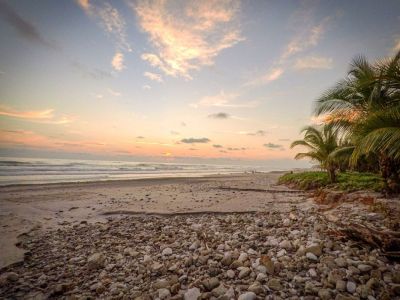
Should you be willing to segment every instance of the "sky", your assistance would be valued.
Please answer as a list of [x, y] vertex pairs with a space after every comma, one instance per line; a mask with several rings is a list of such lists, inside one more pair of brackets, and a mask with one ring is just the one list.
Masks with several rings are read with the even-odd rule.
[[230, 163], [303, 166], [307, 163], [292, 160], [298, 150], [289, 148], [291, 141], [299, 139], [301, 127], [312, 123], [313, 103], [323, 91], [345, 76], [350, 60], [361, 53], [371, 61], [391, 55], [400, 48], [400, 0], [279, 1], [233, 0], [174, 1], [162, 0], [123, 0], [119, 1], [95, 0], [0, 1], [0, 156], [28, 156], [126, 159], [146, 161]]

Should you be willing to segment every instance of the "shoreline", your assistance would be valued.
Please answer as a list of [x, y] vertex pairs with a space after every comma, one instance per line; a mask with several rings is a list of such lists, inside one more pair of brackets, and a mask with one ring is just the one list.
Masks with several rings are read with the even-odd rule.
[[213, 173], [201, 175], [195, 174], [197, 175], [189, 176], [186, 174], [179, 176], [172, 175], [168, 176], [164, 174], [160, 176], [140, 177], [135, 178], [111, 179], [106, 179], [102, 180], [96, 179], [92, 180], [70, 181], [51, 182], [37, 183], [32, 183], [10, 184], [0, 185], [0, 190], [4, 188], [15, 187], [40, 186], [65, 185], [90, 184], [96, 184], [114, 182], [128, 182], [160, 180], [173, 180], [196, 179], [207, 178], [211, 179], [215, 178], [226, 177], [245, 176], [251, 174], [283, 174], [291, 171], [289, 170], [276, 170], [272, 171], [243, 171], [224, 173]]

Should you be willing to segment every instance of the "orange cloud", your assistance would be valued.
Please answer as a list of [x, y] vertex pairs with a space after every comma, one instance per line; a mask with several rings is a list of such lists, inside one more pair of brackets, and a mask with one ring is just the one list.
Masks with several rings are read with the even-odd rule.
[[40, 111], [20, 111], [10, 107], [0, 105], [0, 116], [5, 116], [15, 118], [24, 119], [37, 122], [53, 124], [65, 124], [70, 123], [75, 119], [70, 116], [63, 116], [59, 118], [55, 118], [53, 113], [55, 109], [48, 109]]
[[143, 53], [142, 59], [148, 61], [152, 66], [157, 67], [167, 75], [180, 76], [191, 79], [190, 71], [198, 69], [204, 65], [214, 65], [214, 59], [222, 50], [230, 47], [243, 40], [240, 34], [235, 17], [239, 8], [239, 2], [235, 0], [220, 0], [192, 1], [182, 2], [186, 5], [181, 6], [162, 0], [153, 0], [149, 1], [143, 0], [132, 6], [138, 17], [140, 26], [144, 32], [148, 33], [149, 39], [158, 53]]
[[202, 98], [196, 103], [192, 103], [191, 106], [195, 108], [197, 108], [201, 106], [208, 107], [216, 107], [239, 108], [244, 108], [248, 107], [249, 108], [255, 107], [259, 104], [255, 101], [251, 102], [247, 102], [243, 103], [233, 102], [234, 101], [239, 97], [239, 94], [235, 93], [226, 93], [225, 91], [221, 90], [220, 92], [214, 95], [206, 96]]
[[294, 65], [294, 68], [299, 70], [310, 69], [331, 69], [332, 67], [332, 58], [331, 58], [311, 56], [309, 57], [305, 57], [297, 59]]
[[49, 109], [41, 111], [19, 111], [9, 107], [4, 106], [0, 106], [0, 115], [12, 117], [16, 118], [29, 119], [35, 119], [44, 120], [53, 118], [53, 109]]
[[117, 51], [112, 59], [111, 64], [113, 68], [117, 71], [122, 71], [122, 70], [127, 67], [124, 64], [124, 57], [123, 53]]
[[107, 33], [111, 35], [115, 38], [116, 42], [117, 49], [123, 49], [131, 52], [131, 47], [127, 40], [126, 29], [126, 23], [124, 19], [117, 9], [113, 7], [110, 3], [106, 2], [83, 0], [76, 0], [76, 2], [84, 11], [87, 15], [98, 20], [100, 25], [104, 30]]
[[271, 69], [265, 74], [255, 78], [246, 83], [245, 86], [263, 85], [276, 80], [281, 77], [284, 72], [284, 69], [280, 67], [276, 67]]

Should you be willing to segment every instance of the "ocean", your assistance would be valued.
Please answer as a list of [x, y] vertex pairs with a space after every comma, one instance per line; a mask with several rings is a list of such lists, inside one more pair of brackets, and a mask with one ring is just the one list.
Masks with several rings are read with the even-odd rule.
[[189, 177], [210, 175], [217, 174], [229, 174], [255, 170], [255, 167], [198, 164], [161, 163], [145, 162], [110, 161], [90, 160], [48, 159], [0, 157], [0, 185], [31, 184], [57, 183], [66, 182], [81, 182], [94, 181], [117, 180], [147, 178], [178, 177]]

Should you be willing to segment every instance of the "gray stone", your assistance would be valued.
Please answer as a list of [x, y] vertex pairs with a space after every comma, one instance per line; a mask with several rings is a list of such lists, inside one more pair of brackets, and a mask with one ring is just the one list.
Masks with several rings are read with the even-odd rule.
[[105, 258], [103, 254], [99, 253], [95, 253], [90, 256], [89, 257], [87, 261], [87, 265], [89, 269], [96, 269], [103, 268], [105, 265]]
[[201, 295], [200, 291], [197, 287], [189, 289], [184, 293], [184, 300], [197, 300]]
[[346, 290], [350, 293], [352, 294], [355, 293], [356, 289], [356, 284], [354, 282], [350, 281], [348, 281], [346, 285]]
[[244, 293], [240, 295], [239, 294], [238, 300], [252, 300], [256, 299], [256, 294], [253, 292], [246, 292]]

